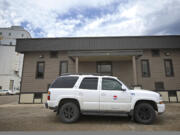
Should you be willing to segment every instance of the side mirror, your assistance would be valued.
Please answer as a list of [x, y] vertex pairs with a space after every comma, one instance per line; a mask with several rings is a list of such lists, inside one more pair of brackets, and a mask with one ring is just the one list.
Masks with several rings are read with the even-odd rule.
[[122, 89], [122, 91], [126, 91], [126, 89]]

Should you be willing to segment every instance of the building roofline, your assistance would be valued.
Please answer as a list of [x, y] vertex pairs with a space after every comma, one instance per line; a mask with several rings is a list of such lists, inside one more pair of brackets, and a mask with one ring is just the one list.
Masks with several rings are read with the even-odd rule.
[[4, 44], [0, 44], [0, 46], [8, 46], [15, 47], [17, 45], [12, 45]]
[[[139, 35], [135, 36], [86, 36], [72, 37], [49, 37], [35, 38], [23, 38], [23, 40], [27, 40], [25, 39], [30, 40], [37, 40], [46, 39], [44, 40], [48, 39], [46, 40], [51, 39], [82, 39], [89, 38], [87, 39], [100, 38], [144, 38], [159, 37], [180, 37], [180, 35]], [[18, 38], [16, 39], [21, 40], [21, 38]]]
[[180, 35], [155, 35], [151, 36], [108, 36], [88, 37], [63, 37], [43, 38], [29, 38], [17, 39], [16, 51], [19, 52], [24, 52], [43, 51], [80, 51], [87, 50], [85, 51], [100, 50], [124, 50], [135, 49], [133, 50], [142, 49], [173, 49], [180, 48]]

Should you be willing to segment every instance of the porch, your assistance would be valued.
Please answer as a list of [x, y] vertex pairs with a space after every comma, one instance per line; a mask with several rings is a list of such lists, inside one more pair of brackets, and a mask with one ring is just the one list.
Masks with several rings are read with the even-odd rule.
[[143, 51], [141, 50], [115, 50], [111, 51], [70, 51], [69, 50], [68, 55], [75, 63], [75, 72], [78, 73], [98, 73], [102, 75], [109, 75], [116, 76], [128, 86], [136, 86], [138, 83], [137, 77], [136, 60], [137, 57], [143, 54]]

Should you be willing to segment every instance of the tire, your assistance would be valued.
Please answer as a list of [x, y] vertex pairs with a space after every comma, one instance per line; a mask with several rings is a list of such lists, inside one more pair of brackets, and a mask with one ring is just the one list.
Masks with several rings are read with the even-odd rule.
[[141, 103], [139, 104], [135, 107], [134, 117], [136, 122], [144, 124], [152, 124], [154, 121], [156, 117], [156, 114], [154, 108], [152, 107], [153, 106], [147, 103]]
[[59, 112], [60, 120], [65, 123], [72, 123], [77, 121], [80, 115], [79, 107], [74, 103], [72, 102], [68, 102], [64, 104], [60, 107]]

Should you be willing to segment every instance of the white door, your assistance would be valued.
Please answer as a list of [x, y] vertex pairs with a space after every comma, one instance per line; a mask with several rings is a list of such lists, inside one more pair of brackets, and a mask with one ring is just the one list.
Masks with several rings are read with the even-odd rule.
[[81, 109], [84, 111], [99, 111], [100, 107], [99, 109], [99, 99], [100, 101], [99, 97], [98, 82], [98, 78], [96, 77], [87, 77], [83, 79], [79, 87], [79, 91], [78, 89], [79, 96], [81, 100]]
[[101, 82], [102, 82], [100, 93], [100, 111], [130, 111], [130, 107], [131, 97], [128, 91], [123, 91], [122, 88], [122, 84], [120, 82], [113, 78], [102, 78]]

